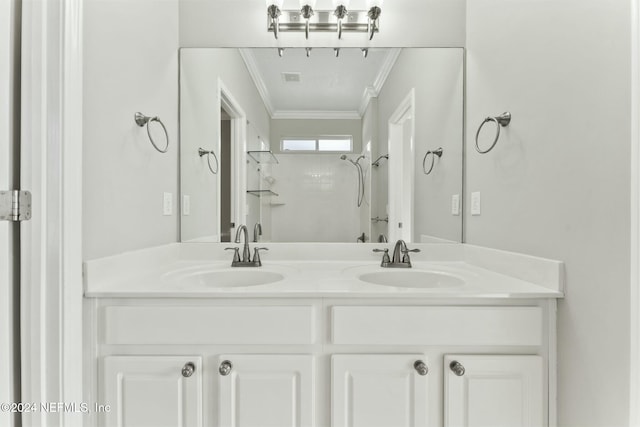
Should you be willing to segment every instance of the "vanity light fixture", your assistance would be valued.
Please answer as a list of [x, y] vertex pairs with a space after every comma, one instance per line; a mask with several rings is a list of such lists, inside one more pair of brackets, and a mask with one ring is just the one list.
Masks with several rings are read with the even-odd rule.
[[341, 39], [342, 35], [343, 22], [344, 18], [348, 16], [348, 6], [349, 0], [334, 0], [334, 9], [335, 7], [334, 14], [337, 19], [337, 25], [338, 39]]
[[368, 26], [369, 40], [373, 39], [374, 33], [378, 31], [379, 15], [380, 17], [383, 0], [368, 0], [368, 10], [367, 14], [369, 19], [368, 22]]
[[374, 34], [379, 31], [379, 18], [381, 14], [382, 0], [367, 0], [367, 10], [349, 10], [349, 0], [333, 0], [333, 10], [315, 10], [316, 0], [299, 0], [300, 9], [282, 9], [283, 0], [266, 0], [268, 21], [267, 32], [273, 32], [276, 40], [281, 32], [305, 32], [305, 38], [309, 39], [309, 33], [314, 31], [323, 32], [335, 31], [341, 40], [343, 32], [367, 32], [370, 41]]
[[301, 8], [300, 12], [302, 16], [305, 20], [305, 38], [307, 39], [309, 38], [310, 24], [310, 19], [314, 14], [315, 0], [300, 0], [300, 6]]
[[279, 29], [279, 18], [282, 14], [281, 10], [284, 0], [266, 0], [267, 6], [267, 11], [269, 19], [269, 31], [273, 31], [276, 39], [278, 39]]

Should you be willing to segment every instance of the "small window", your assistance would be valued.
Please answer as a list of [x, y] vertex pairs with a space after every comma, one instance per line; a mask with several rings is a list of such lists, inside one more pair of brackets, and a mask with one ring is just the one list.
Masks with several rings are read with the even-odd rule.
[[281, 151], [318, 152], [352, 152], [353, 148], [353, 140], [351, 136], [320, 136], [322, 137], [310, 138], [283, 138], [281, 141]]

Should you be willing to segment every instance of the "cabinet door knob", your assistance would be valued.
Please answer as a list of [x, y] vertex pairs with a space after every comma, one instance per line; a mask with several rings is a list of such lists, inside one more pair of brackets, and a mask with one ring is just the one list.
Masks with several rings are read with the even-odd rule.
[[423, 376], [427, 375], [428, 371], [428, 367], [427, 366], [422, 360], [416, 360], [413, 366], [419, 375]]
[[219, 372], [222, 376], [226, 376], [230, 374], [232, 370], [233, 366], [231, 362], [229, 360], [225, 360], [220, 364], [219, 368]]
[[191, 377], [195, 371], [196, 368], [194, 364], [195, 363], [189, 362], [183, 366], [182, 371], [182, 376], [186, 378]]
[[465, 369], [463, 365], [459, 362], [455, 360], [451, 362], [449, 366], [451, 370], [455, 375], [459, 376], [463, 376], [465, 373]]

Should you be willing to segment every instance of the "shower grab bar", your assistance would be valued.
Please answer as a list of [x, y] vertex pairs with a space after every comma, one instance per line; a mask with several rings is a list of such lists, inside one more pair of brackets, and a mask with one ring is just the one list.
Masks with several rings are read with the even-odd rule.
[[[161, 153], [166, 153], [169, 147], [169, 138], [167, 130], [165, 126], [158, 116], [151, 117], [143, 114], [137, 111], [134, 116], [135, 122], [140, 127], [144, 127], [146, 124], [147, 133], [151, 143], [156, 150]], [[164, 149], [160, 149], [154, 140], [150, 132], [149, 126], [151, 122], [155, 122], [154, 121], [158, 122], [162, 127], [164, 131], [166, 140], [166, 145]]]
[[[511, 118], [511, 112], [505, 112], [499, 116], [495, 117], [489, 117], [485, 118], [479, 127], [476, 133], [475, 140], [475, 147], [478, 153], [485, 154], [491, 151], [495, 146], [499, 139], [501, 127], [505, 127], [510, 124]], [[479, 144], [478, 138], [482, 128], [487, 122], [494, 122], [496, 125], [496, 135], [492, 143], [489, 148], [484, 151], [480, 149]]]
[[[437, 156], [441, 158], [443, 154], [443, 150], [442, 147], [440, 147], [434, 151], [428, 150], [423, 159], [423, 172], [425, 175], [429, 175], [433, 170], [435, 163], [435, 156]], [[425, 167], [425, 166], [427, 158], [430, 154], [432, 155], [431, 159], [431, 163], [428, 172]]]
[[[215, 175], [217, 174], [219, 170], [219, 166], [218, 159], [214, 151], [212, 150], [209, 151], [199, 147], [198, 152], [199, 156], [202, 157], [207, 154], [207, 161], [210, 172]], [[210, 159], [212, 154], [214, 158], [216, 163], [216, 170], [214, 171], [212, 167]]]

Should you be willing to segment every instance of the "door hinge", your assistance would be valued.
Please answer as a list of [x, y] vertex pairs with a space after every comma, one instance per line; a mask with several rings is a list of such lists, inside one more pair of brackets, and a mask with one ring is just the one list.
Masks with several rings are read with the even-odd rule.
[[17, 222], [31, 219], [32, 212], [31, 201], [31, 193], [27, 191], [11, 190], [13, 191], [0, 191], [0, 221], [6, 221]]

